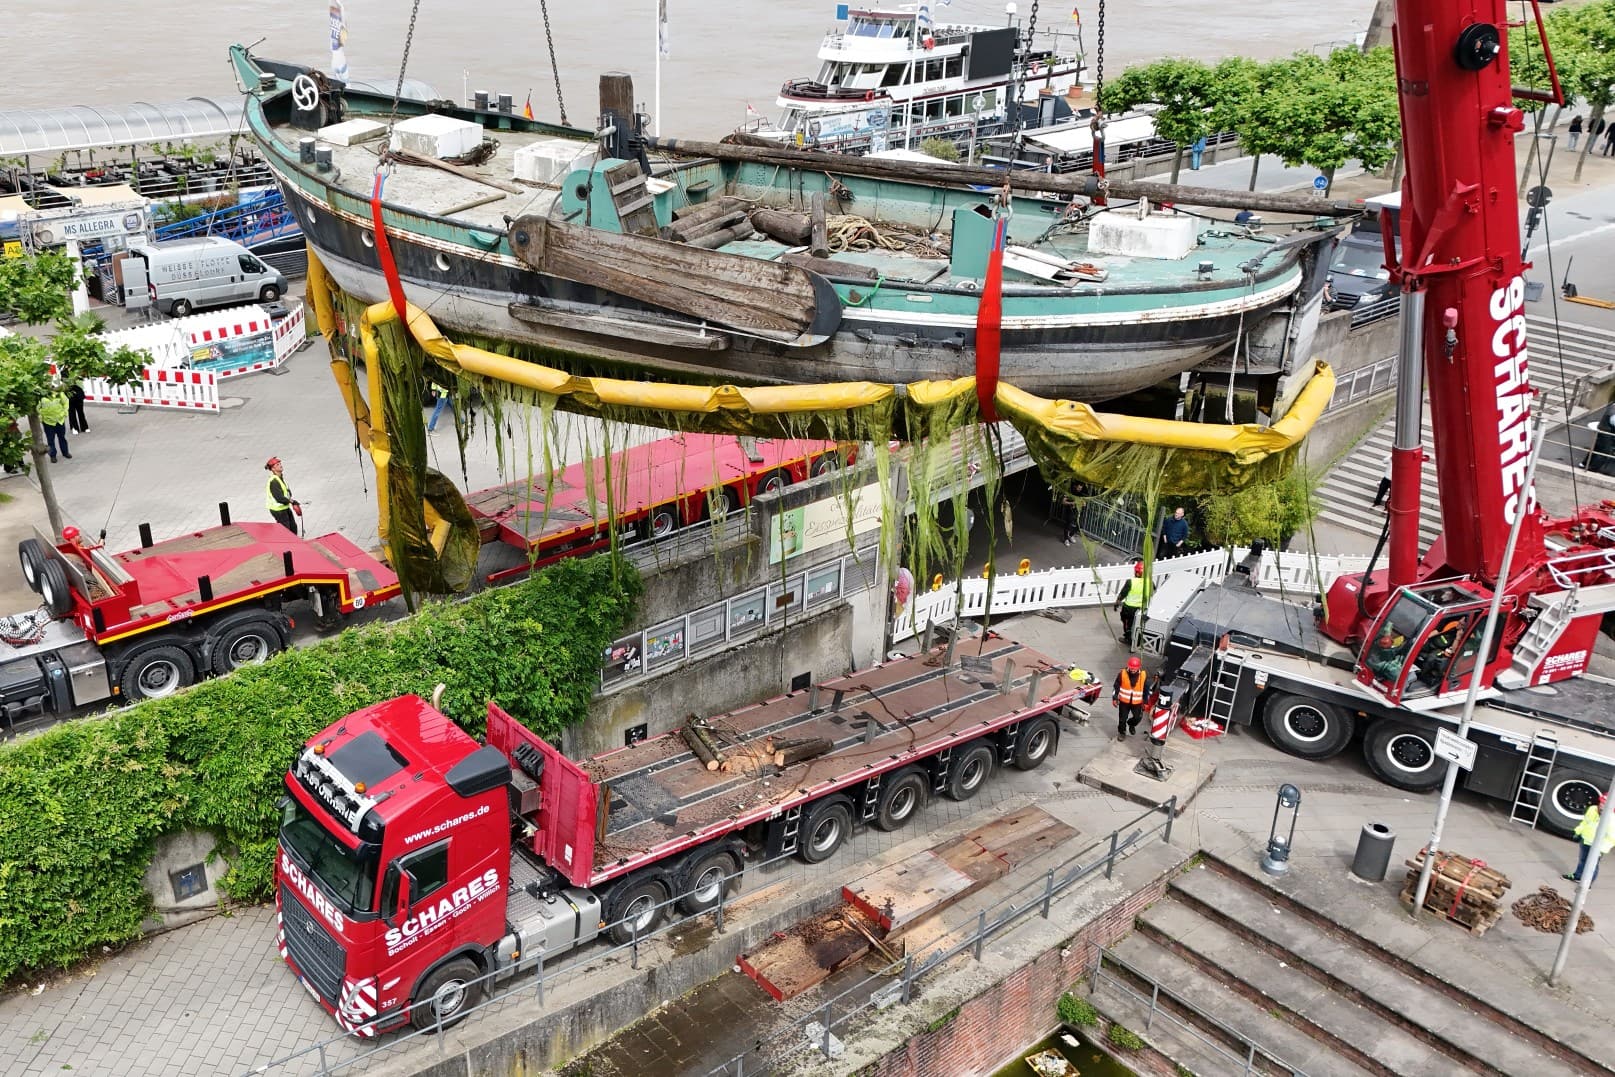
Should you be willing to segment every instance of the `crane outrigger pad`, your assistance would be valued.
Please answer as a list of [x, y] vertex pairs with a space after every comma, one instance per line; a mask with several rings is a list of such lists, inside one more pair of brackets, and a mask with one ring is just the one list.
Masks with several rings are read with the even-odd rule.
[[841, 324], [841, 301], [828, 279], [789, 264], [713, 251], [651, 237], [620, 234], [529, 215], [517, 218], [510, 226], [509, 240], [513, 253], [534, 271], [596, 287], [668, 310], [794, 347], [812, 347], [827, 341]]

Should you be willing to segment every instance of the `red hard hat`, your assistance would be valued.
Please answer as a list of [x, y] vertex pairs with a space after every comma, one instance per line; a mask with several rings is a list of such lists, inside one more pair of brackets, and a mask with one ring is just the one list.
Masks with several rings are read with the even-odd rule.
[[1142, 562], [1138, 562], [1134, 564], [1134, 577], [1141, 577], [1144, 573], [1144, 566]]
[[264, 466], [265, 470], [272, 469], [281, 464], [281, 460], [276, 456], [271, 456], [266, 462]]
[[1132, 655], [1127, 662], [1127, 667], [1129, 671], [1139, 671], [1142, 667], [1141, 658]]

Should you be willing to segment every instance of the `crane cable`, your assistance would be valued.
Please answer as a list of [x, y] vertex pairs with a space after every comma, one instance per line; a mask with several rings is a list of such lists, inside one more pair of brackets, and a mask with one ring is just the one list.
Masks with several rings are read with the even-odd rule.
[[388, 126], [388, 145], [391, 145], [392, 132], [397, 119], [402, 90], [420, 6], [420, 0], [413, 0], [400, 66], [392, 102]]
[[[1564, 435], [1570, 474], [1572, 502], [1579, 506], [1581, 502], [1577, 472], [1572, 416], [1574, 405], [1571, 393], [1571, 384], [1565, 363], [1562, 323], [1560, 319], [1558, 291], [1552, 287], [1555, 277], [1553, 243], [1545, 205], [1541, 209], [1541, 225], [1544, 238], [1553, 325], [1552, 336], [1564, 413]], [[1548, 159], [1538, 151], [1535, 164], [1539, 186], [1546, 187]], [[1531, 34], [1522, 32], [1523, 53], [1528, 57], [1531, 51]], [[1589, 450], [1588, 463], [1590, 469], [1597, 439]], [[1521, 0], [1522, 24], [1526, 23], [1525, 0]], [[1548, 104], [1543, 103], [1544, 112]]]
[[562, 126], [569, 126], [563, 96], [550, 21], [547, 9], [547, 0], [539, 0], [544, 29], [556, 92], [559, 117]]

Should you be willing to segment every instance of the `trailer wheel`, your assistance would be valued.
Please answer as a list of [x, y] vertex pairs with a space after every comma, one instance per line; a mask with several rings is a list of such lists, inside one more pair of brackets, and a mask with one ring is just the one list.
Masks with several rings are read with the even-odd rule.
[[281, 294], [279, 288], [274, 285], [265, 285], [260, 291], [260, 300], [267, 303], [274, 302], [280, 298]]
[[819, 478], [832, 473], [840, 468], [840, 460], [835, 452], [831, 451], [820, 456], [812, 462], [810, 473], [812, 477]]
[[928, 784], [925, 774], [919, 770], [910, 768], [896, 773], [885, 783], [882, 790], [874, 825], [883, 832], [897, 830], [912, 820], [925, 804]]
[[790, 477], [784, 470], [777, 470], [766, 476], [759, 484], [757, 488], [758, 495], [776, 493], [790, 485]]
[[67, 617], [73, 611], [73, 600], [65, 570], [61, 564], [53, 560], [46, 560], [40, 571], [40, 592], [44, 605], [52, 617], [59, 619]]
[[799, 858], [809, 864], [822, 862], [834, 854], [849, 836], [852, 826], [852, 813], [845, 800], [837, 798], [821, 802], [810, 809], [803, 820], [801, 844], [798, 851]]
[[700, 914], [715, 908], [726, 890], [738, 882], [739, 863], [734, 853], [727, 850], [713, 850], [693, 860], [682, 874], [679, 887], [680, 895], [677, 904], [680, 911], [691, 916]]
[[19, 543], [18, 548], [22, 574], [29, 588], [37, 593], [41, 592], [42, 584], [41, 577], [44, 566], [48, 559], [45, 553], [43, 544], [36, 538], [28, 538]]
[[954, 801], [964, 801], [970, 799], [983, 788], [993, 771], [996, 761], [996, 754], [990, 745], [978, 743], [968, 747], [961, 755], [954, 760], [949, 772], [945, 794]]
[[280, 632], [268, 618], [249, 614], [219, 628], [212, 641], [210, 651], [212, 672], [221, 677], [243, 666], [261, 664], [282, 650], [285, 645]]
[[176, 299], [172, 304], [170, 310], [171, 315], [178, 318], [187, 316], [192, 313], [193, 307], [189, 300], [183, 299]]
[[1366, 730], [1363, 743], [1363, 753], [1369, 769], [1382, 781], [1397, 788], [1413, 792], [1427, 792], [1441, 786], [1446, 772], [1435, 754], [1432, 735], [1408, 725], [1390, 721], [1376, 721]]
[[1573, 771], [1555, 768], [1550, 776], [1538, 823], [1540, 827], [1563, 837], [1574, 838], [1574, 829], [1581, 821], [1588, 807], [1597, 803], [1607, 784], [1607, 778], [1601, 783], [1596, 783], [1592, 778]]
[[678, 516], [674, 507], [670, 505], [664, 505], [651, 510], [647, 523], [648, 537], [659, 539], [672, 534], [678, 527]]
[[1263, 725], [1270, 739], [1282, 750], [1302, 758], [1319, 760], [1331, 757], [1345, 748], [1354, 732], [1355, 717], [1328, 703], [1292, 694], [1278, 693], [1268, 700], [1263, 712]]
[[484, 986], [477, 981], [481, 974], [474, 962], [467, 958], [459, 958], [446, 963], [431, 972], [418, 986], [410, 1013], [410, 1020], [416, 1029], [427, 1031], [445, 1029], [459, 1022], [480, 999]]
[[1022, 729], [1017, 744], [1013, 764], [1018, 770], [1029, 771], [1042, 765], [1055, 749], [1058, 734], [1054, 721], [1045, 717], [1041, 717], [1028, 722]]
[[607, 906], [608, 937], [616, 944], [623, 945], [633, 941], [637, 932], [637, 938], [644, 939], [658, 925], [664, 914], [668, 895], [666, 886], [659, 878], [644, 878], [637, 881], [627, 882], [612, 893]]
[[143, 649], [127, 661], [120, 679], [121, 690], [126, 699], [133, 702], [145, 699], [166, 697], [193, 683], [195, 679], [195, 668], [190, 656], [181, 647], [163, 644]]

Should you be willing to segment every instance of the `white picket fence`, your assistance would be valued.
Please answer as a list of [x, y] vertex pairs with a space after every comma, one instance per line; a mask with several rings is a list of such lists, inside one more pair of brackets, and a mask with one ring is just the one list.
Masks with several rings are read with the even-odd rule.
[[[1113, 602], [1125, 582], [1134, 576], [1130, 562], [1002, 575], [994, 579], [988, 608], [988, 580], [984, 577], [943, 583], [940, 587], [916, 594], [892, 622], [892, 643], [918, 635], [929, 625], [949, 624], [957, 618], [1001, 617], [1007, 614], [1057, 608], [1091, 607]], [[1268, 549], [1253, 568], [1253, 581], [1259, 589], [1309, 595], [1325, 589], [1340, 575], [1365, 571], [1370, 558], [1357, 556], [1316, 556], [1300, 552], [1281, 553]], [[1156, 595], [1166, 598], [1167, 590], [1181, 595], [1181, 588], [1165, 588], [1166, 580], [1191, 576], [1207, 583], [1218, 583], [1249, 555], [1248, 548], [1219, 548], [1155, 562]], [[1151, 617], [1157, 615], [1152, 602]]]

